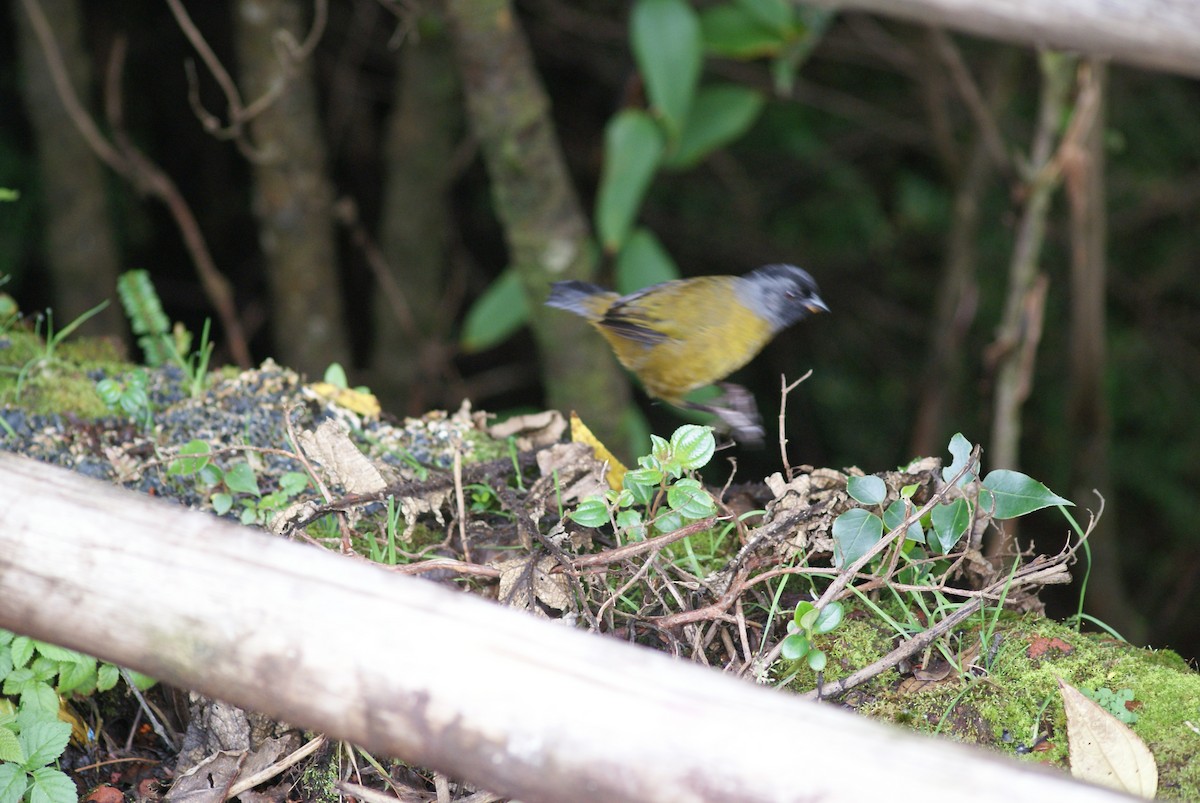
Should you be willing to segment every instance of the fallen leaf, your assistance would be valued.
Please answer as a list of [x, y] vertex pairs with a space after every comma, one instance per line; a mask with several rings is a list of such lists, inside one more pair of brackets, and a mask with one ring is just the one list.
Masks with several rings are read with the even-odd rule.
[[1059, 679], [1059, 686], [1067, 721], [1069, 757], [1073, 777], [1149, 799], [1156, 795], [1158, 777], [1157, 767], [1152, 754], [1143, 742], [1132, 730], [1069, 684]]

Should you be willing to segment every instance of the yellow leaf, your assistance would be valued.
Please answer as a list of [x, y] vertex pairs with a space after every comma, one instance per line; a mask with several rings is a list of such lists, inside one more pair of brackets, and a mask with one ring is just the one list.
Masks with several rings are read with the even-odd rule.
[[606, 479], [610, 487], [615, 490], [620, 489], [627, 469], [593, 434], [584, 424], [577, 414], [572, 412], [570, 417], [571, 431], [571, 438], [573, 442], [584, 443], [592, 448], [598, 460], [607, 463]]

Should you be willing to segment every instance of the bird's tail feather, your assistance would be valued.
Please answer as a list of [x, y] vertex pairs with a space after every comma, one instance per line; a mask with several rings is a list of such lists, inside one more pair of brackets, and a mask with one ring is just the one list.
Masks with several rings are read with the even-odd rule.
[[591, 320], [596, 320], [603, 316], [604, 312], [619, 295], [587, 282], [573, 280], [554, 283], [545, 302], [546, 306], [567, 310]]

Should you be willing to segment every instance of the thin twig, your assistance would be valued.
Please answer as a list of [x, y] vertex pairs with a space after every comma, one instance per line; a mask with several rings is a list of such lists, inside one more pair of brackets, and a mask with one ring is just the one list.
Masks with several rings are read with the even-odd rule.
[[788, 394], [811, 376], [814, 371], [810, 370], [789, 385], [786, 380], [786, 376], [781, 374], [781, 396], [778, 426], [778, 440], [782, 463], [785, 470], [784, 475], [789, 482], [793, 477], [793, 471], [789, 461], [786, 448], [787, 442], [785, 431], [786, 406]]

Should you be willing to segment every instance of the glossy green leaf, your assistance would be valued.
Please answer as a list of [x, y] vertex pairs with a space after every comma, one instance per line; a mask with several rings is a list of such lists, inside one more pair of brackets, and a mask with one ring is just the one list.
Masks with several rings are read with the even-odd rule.
[[861, 477], [851, 475], [847, 480], [847, 490], [850, 496], [861, 504], [868, 505], [876, 505], [881, 503], [886, 499], [887, 487], [883, 480], [876, 476], [870, 475]]
[[647, 229], [639, 227], [634, 229], [625, 241], [616, 258], [615, 273], [616, 290], [623, 295], [639, 290], [648, 286], [680, 278], [680, 274], [677, 266], [655, 235]]
[[1054, 505], [1074, 505], [1070, 501], [1052, 492], [1043, 484], [1020, 472], [1002, 469], [991, 471], [984, 479], [978, 502], [984, 512], [991, 512], [995, 519], [1008, 519], [1017, 517], [1042, 508]]
[[656, 531], [663, 534], [678, 531], [685, 523], [684, 517], [678, 512], [673, 510], [669, 510], [664, 512], [660, 512], [655, 518], [653, 524]]
[[645, 527], [640, 513], [635, 510], [623, 510], [618, 513], [615, 518], [617, 524], [620, 529], [626, 532], [627, 537], [632, 540], [645, 540]]
[[676, 458], [685, 469], [697, 469], [707, 465], [715, 453], [716, 443], [711, 427], [696, 425], [685, 425], [678, 428], [673, 434], [670, 442], [672, 451]]
[[671, 139], [678, 137], [688, 116], [699, 79], [703, 56], [703, 40], [699, 18], [691, 5], [683, 0], [638, 0], [634, 6], [630, 21], [633, 52], [643, 79], [650, 104], [662, 121]]
[[41, 767], [57, 759], [66, 747], [71, 733], [71, 727], [68, 723], [56, 720], [43, 720], [32, 723], [22, 730], [18, 737], [27, 756], [26, 768]]
[[959, 498], [950, 503], [938, 505], [931, 511], [931, 528], [927, 535], [926, 543], [934, 553], [943, 554], [950, 552], [969, 527], [971, 519], [970, 508], [964, 499]]
[[471, 306], [466, 315], [460, 340], [461, 346], [465, 352], [478, 352], [498, 345], [527, 323], [529, 316], [529, 308], [522, 284], [515, 270], [509, 269], [496, 279]]
[[650, 182], [661, 161], [665, 145], [661, 129], [648, 114], [639, 110], [625, 110], [616, 115], [606, 126], [604, 163], [596, 201], [596, 227], [605, 250], [610, 253], [618, 252], [623, 246], [631, 230]]
[[715, 55], [739, 59], [752, 59], [774, 55], [780, 51], [785, 41], [780, 35], [761, 23], [750, 13], [733, 2], [706, 8], [701, 15], [702, 35], [706, 51]]
[[716, 514], [716, 505], [711, 495], [704, 489], [699, 481], [689, 478], [684, 478], [675, 482], [667, 491], [667, 500], [670, 508], [689, 520], [697, 520]]
[[[897, 499], [884, 511], [883, 522], [886, 530], [890, 531], [901, 525], [908, 515], [910, 509], [903, 499]], [[907, 540], [919, 543], [925, 543], [925, 538], [923, 530], [919, 522], [915, 522], [909, 526], [905, 536]]]
[[807, 600], [802, 600], [797, 603], [792, 620], [798, 627], [805, 628], [804, 622], [809, 615], [816, 610], [815, 605], [811, 602]]
[[198, 472], [208, 465], [211, 449], [207, 442], [200, 440], [193, 440], [179, 448], [178, 457], [171, 461], [167, 471], [169, 476], [189, 476]]
[[823, 650], [817, 649], [812, 649], [807, 656], [807, 663], [814, 672], [819, 672], [823, 671], [827, 664], [827, 655]]
[[879, 517], [861, 508], [856, 508], [844, 512], [835, 519], [832, 530], [834, 542], [834, 566], [839, 569], [855, 562], [874, 546], [883, 535], [883, 523]]
[[793, 661], [802, 659], [808, 653], [811, 648], [811, 644], [807, 636], [798, 633], [787, 636], [784, 640], [781, 647], [781, 656], [787, 660]]
[[813, 627], [813, 632], [820, 634], [827, 633], [837, 628], [843, 620], [844, 616], [844, 609], [841, 603], [835, 600], [827, 604], [820, 612], [817, 617]]
[[666, 160], [666, 166], [676, 169], [683, 169], [695, 165], [711, 153], [742, 136], [756, 121], [765, 104], [765, 98], [761, 93], [745, 87], [730, 85], [705, 86], [698, 92], [678, 143]]
[[593, 496], [583, 499], [574, 511], [568, 514], [571, 519], [582, 526], [591, 527], [601, 527], [609, 522], [609, 514], [607, 506], [602, 498]]

